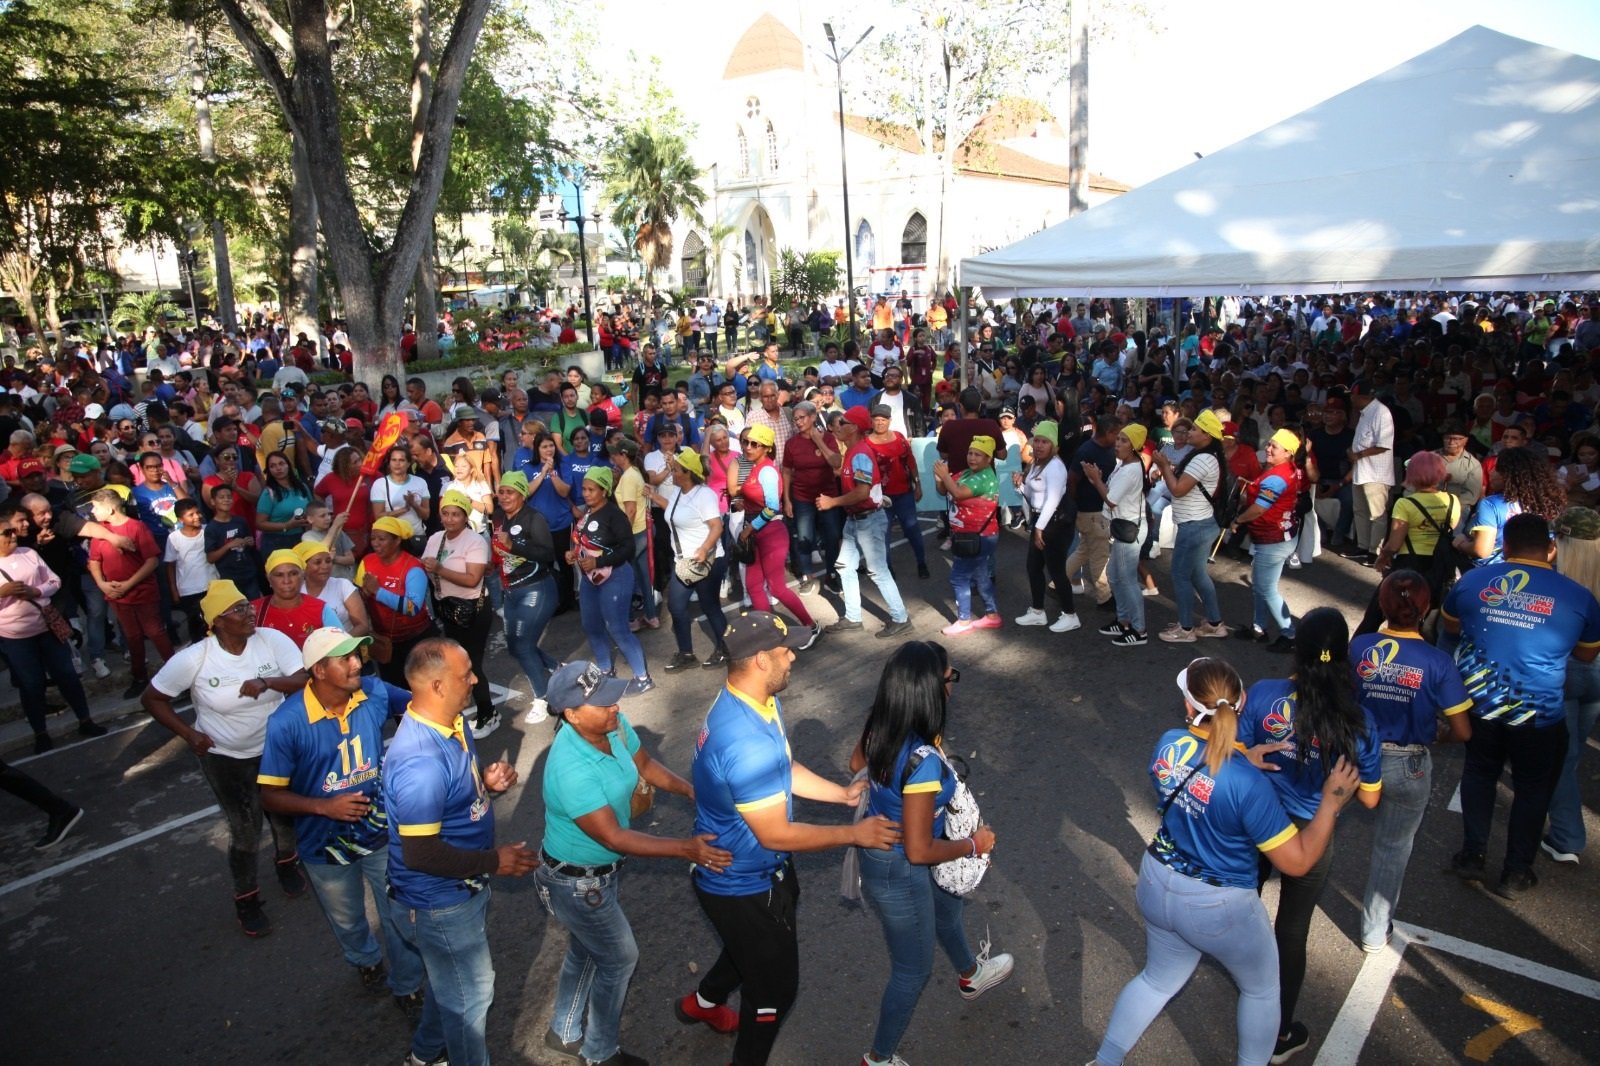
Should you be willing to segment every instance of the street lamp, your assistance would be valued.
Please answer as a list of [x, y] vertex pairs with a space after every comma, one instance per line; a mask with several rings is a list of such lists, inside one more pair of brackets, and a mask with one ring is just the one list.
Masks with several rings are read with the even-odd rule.
[[600, 212], [596, 208], [586, 217], [583, 212], [582, 203], [582, 186], [581, 182], [575, 182], [577, 213], [570, 215], [563, 203], [558, 216], [563, 226], [569, 222], [576, 223], [579, 240], [579, 254], [583, 295], [583, 303], [587, 329], [588, 342], [592, 348], [595, 343], [594, 327], [587, 267], [587, 248], [585, 234], [587, 224], [592, 222], [598, 232], [600, 221]]
[[857, 332], [853, 276], [853, 237], [848, 197], [848, 177], [846, 161], [846, 132], [844, 103], [842, 89], [842, 64], [873, 30], [870, 25], [853, 44], [840, 55], [831, 23], [823, 23], [823, 29], [830, 48], [830, 55], [836, 67], [836, 80], [841, 151], [841, 176], [845, 233], [845, 253], [847, 273], [847, 300], [849, 320], [849, 340], [855, 340]]

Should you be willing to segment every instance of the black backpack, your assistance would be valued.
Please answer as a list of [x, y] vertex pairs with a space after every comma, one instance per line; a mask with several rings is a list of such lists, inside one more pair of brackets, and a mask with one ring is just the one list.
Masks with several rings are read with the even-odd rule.
[[1213, 519], [1220, 529], [1226, 529], [1237, 510], [1237, 495], [1226, 459], [1217, 451], [1202, 452], [1194, 449], [1181, 460], [1173, 472], [1174, 479], [1180, 479], [1191, 461], [1200, 454], [1211, 454], [1218, 465], [1218, 485], [1215, 493], [1208, 492], [1197, 477], [1195, 486], [1211, 505]]

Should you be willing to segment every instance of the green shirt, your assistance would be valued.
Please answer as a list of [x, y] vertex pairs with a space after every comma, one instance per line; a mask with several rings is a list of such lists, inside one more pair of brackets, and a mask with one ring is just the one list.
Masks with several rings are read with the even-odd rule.
[[546, 823], [542, 850], [557, 861], [580, 866], [603, 865], [619, 859], [621, 855], [602, 846], [575, 823], [577, 819], [610, 805], [621, 827], [629, 827], [631, 798], [639, 777], [632, 755], [640, 749], [639, 739], [624, 715], [618, 714], [618, 729], [608, 734], [611, 754], [602, 753], [570, 727], [559, 728], [549, 750], [543, 778]]

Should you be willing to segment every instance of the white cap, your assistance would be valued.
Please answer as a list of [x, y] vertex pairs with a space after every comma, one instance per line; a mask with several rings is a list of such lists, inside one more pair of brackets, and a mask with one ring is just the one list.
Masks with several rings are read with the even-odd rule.
[[309, 670], [317, 663], [327, 658], [347, 655], [361, 647], [372, 643], [372, 637], [356, 637], [341, 629], [333, 627], [322, 627], [309, 634], [303, 646], [303, 665]]

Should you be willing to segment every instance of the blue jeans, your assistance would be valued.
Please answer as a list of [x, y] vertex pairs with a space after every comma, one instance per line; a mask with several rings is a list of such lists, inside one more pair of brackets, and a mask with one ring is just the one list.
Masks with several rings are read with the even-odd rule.
[[709, 575], [692, 586], [685, 585], [674, 572], [667, 589], [668, 609], [672, 620], [674, 636], [679, 653], [693, 654], [692, 623], [689, 614], [690, 597], [697, 598], [712, 633], [715, 644], [720, 647], [727, 624], [720, 602], [721, 585], [726, 575], [727, 561], [725, 555], [712, 559], [712, 569]]
[[1277, 627], [1281, 636], [1292, 640], [1295, 634], [1292, 616], [1279, 591], [1279, 581], [1289, 558], [1297, 549], [1297, 540], [1255, 544], [1251, 572], [1253, 599], [1253, 620], [1255, 627], [1270, 635], [1269, 622]]
[[1106, 572], [1116, 603], [1116, 613], [1120, 622], [1142, 633], [1146, 629], [1143, 587], [1138, 571], [1144, 526], [1141, 522], [1139, 537], [1129, 544], [1111, 538], [1109, 559]]
[[844, 514], [837, 509], [820, 511], [815, 504], [796, 500], [792, 502], [793, 516], [793, 545], [797, 574], [803, 578], [811, 575], [813, 571], [812, 552], [820, 550], [823, 556], [823, 571], [830, 571], [834, 569], [839, 554]]
[[1220, 622], [1222, 617], [1215, 587], [1207, 569], [1207, 556], [1219, 533], [1216, 523], [1209, 518], [1177, 523], [1177, 534], [1171, 560], [1171, 571], [1179, 626], [1188, 629], [1194, 625], [1194, 601], [1197, 593], [1200, 597], [1204, 622]]
[[[422, 988], [424, 973], [422, 957], [414, 946], [406, 941], [396, 920], [400, 907], [387, 896], [387, 847], [379, 847], [359, 862], [346, 865], [304, 861], [302, 867], [315, 892], [330, 926], [347, 962], [354, 966], [363, 967], [375, 965], [386, 955], [388, 960], [388, 985], [395, 995], [409, 995]], [[367, 918], [363, 882], [370, 886], [384, 938], [384, 949], [381, 953]]]
[[1382, 800], [1376, 808], [1368, 882], [1363, 894], [1362, 945], [1377, 947], [1387, 943], [1389, 926], [1400, 897], [1401, 888], [1417, 832], [1429, 803], [1432, 779], [1431, 755], [1427, 750], [1412, 752], [1385, 749], [1382, 753]]
[[629, 982], [640, 957], [632, 930], [620, 904], [620, 870], [599, 878], [572, 877], [542, 864], [533, 871], [539, 897], [548, 913], [568, 931], [568, 944], [559, 975], [550, 1027], [565, 1044], [582, 1039], [582, 1057], [591, 1062], [603, 1062], [619, 1050], [620, 1023]]
[[630, 565], [613, 568], [609, 578], [598, 587], [585, 577], [580, 580], [579, 601], [582, 626], [590, 644], [593, 660], [602, 670], [609, 671], [613, 668], [612, 646], [614, 641], [636, 677], [647, 677], [648, 669], [640, 640], [629, 630], [629, 618], [635, 571]]
[[90, 722], [91, 717], [81, 679], [72, 663], [70, 645], [58, 640], [48, 629], [38, 635], [20, 638], [0, 636], [0, 654], [8, 664], [26, 716], [35, 734], [47, 732], [45, 701], [47, 677], [54, 682], [80, 722]]
[[857, 518], [846, 516], [836, 571], [839, 575], [845, 620], [860, 622], [861, 618], [861, 598], [857, 567], [864, 559], [870, 577], [878, 588], [892, 622], [906, 621], [908, 616], [894, 580], [888, 571], [885, 533], [888, 522], [888, 513], [881, 509]]
[[1551, 799], [1547, 838], [1557, 850], [1578, 855], [1587, 846], [1577, 769], [1589, 736], [1600, 717], [1600, 662], [1584, 663], [1569, 659], [1567, 667], [1565, 711], [1569, 735], [1569, 743], [1559, 780]]
[[993, 565], [999, 538], [997, 534], [980, 536], [980, 554], [972, 557], [952, 557], [950, 580], [954, 595], [959, 619], [968, 620], [972, 618], [972, 586], [975, 580], [986, 611], [992, 614], [998, 612], [993, 575]]
[[543, 651], [539, 642], [559, 603], [560, 594], [554, 575], [547, 575], [526, 585], [506, 590], [504, 594], [504, 617], [508, 649], [529, 680], [533, 695], [539, 699], [545, 696], [550, 675], [559, 665], [558, 661]]
[[1095, 1061], [1103, 1066], [1118, 1066], [1166, 1004], [1185, 985], [1204, 954], [1224, 965], [1240, 991], [1237, 1012], [1237, 1063], [1266, 1064], [1274, 1051], [1279, 1022], [1278, 954], [1266, 909], [1253, 889], [1211, 886], [1173, 871], [1145, 853], [1135, 896], [1147, 928], [1147, 966], [1120, 993]]
[[487, 885], [470, 899], [452, 906], [435, 909], [406, 909], [397, 905], [397, 919], [403, 936], [419, 951], [428, 977], [428, 988], [421, 1019], [413, 1038], [412, 1051], [426, 1061], [446, 1049], [451, 1066], [488, 1066], [490, 1059], [486, 1042], [486, 1017], [493, 998], [495, 977], [486, 932], [486, 916], [491, 890]]
[[641, 596], [643, 607], [643, 616], [648, 619], [657, 619], [659, 607], [651, 581], [650, 572], [650, 551], [647, 530], [634, 534], [635, 551], [632, 567], [636, 576], [635, 589]]
[[926, 568], [926, 558], [925, 547], [920, 527], [915, 494], [910, 491], [886, 497], [894, 522], [885, 525], [886, 549], [888, 540], [892, 535], [893, 524], [898, 524], [905, 537], [912, 549], [919, 568]]
[[977, 964], [963, 928], [964, 900], [935, 886], [928, 866], [911, 864], [901, 851], [860, 849], [862, 889], [879, 915], [891, 959], [891, 976], [883, 995], [871, 1050], [876, 1058], [888, 1059], [897, 1049], [932, 970], [936, 940], [959, 975], [972, 969]]
[[84, 616], [84, 658], [91, 661], [104, 658], [106, 641], [105, 636], [107, 616], [107, 605], [103, 594], [91, 575], [86, 573], [81, 577], [79, 601], [82, 605]]

